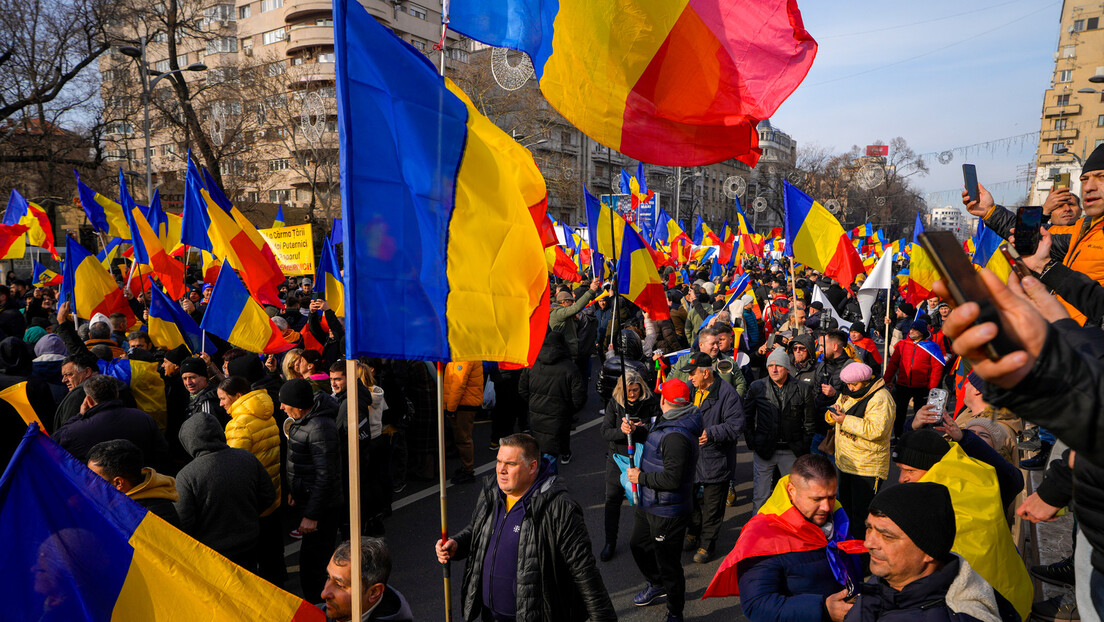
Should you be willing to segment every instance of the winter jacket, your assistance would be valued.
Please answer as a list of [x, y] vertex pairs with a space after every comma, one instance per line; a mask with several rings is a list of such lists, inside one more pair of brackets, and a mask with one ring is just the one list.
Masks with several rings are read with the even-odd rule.
[[[393, 494], [392, 482], [390, 472], [390, 437], [383, 435], [382, 413], [387, 407], [383, 389], [378, 386], [367, 387], [363, 382], [358, 382], [357, 398], [358, 402], [358, 423], [357, 427], [359, 466], [361, 490], [361, 515], [366, 519], [377, 516], [390, 510]], [[341, 472], [343, 499], [347, 505], [349, 499], [348, 406], [348, 395], [346, 391], [334, 396], [339, 402], [336, 424], [341, 460]]]
[[1040, 275], [1040, 280], [1057, 294], [1067, 306], [1072, 306], [1087, 317], [1084, 325], [1100, 327], [1104, 321], [1104, 286], [1087, 275], [1073, 270], [1066, 266], [1059, 264], [1053, 266]]
[[1009, 606], [975, 570], [961, 557], [954, 555], [952, 561], [933, 573], [910, 583], [898, 591], [889, 586], [884, 579], [873, 576], [862, 586], [857, 600], [845, 618], [845, 622], [1001, 622], [1002, 614]]
[[[716, 363], [728, 362], [732, 363], [731, 369], [723, 372], [717, 370], [715, 365], [714, 374], [734, 388], [740, 397], [746, 394], [748, 385], [743, 373], [730, 356], [724, 353], [719, 353], [717, 358]], [[689, 374], [680, 370], [688, 362], [692, 353], [688, 353], [681, 356], [669, 370], [667, 379], [679, 379], [690, 385]]]
[[693, 506], [694, 466], [699, 455], [698, 439], [702, 431], [701, 413], [697, 407], [690, 405], [670, 410], [657, 418], [652, 426], [648, 429], [646, 439], [640, 453], [640, 477], [638, 482], [640, 491], [640, 509], [649, 514], [665, 518], [673, 518], [689, 515]]
[[[374, 608], [370, 613], [366, 611], [362, 615], [362, 622], [413, 622], [413, 614], [408, 603], [402, 594], [389, 585], [385, 585], [384, 592]], [[326, 622], [337, 622], [336, 619], [330, 617], [324, 603], [320, 608], [327, 613]]]
[[609, 400], [615, 386], [620, 382], [622, 370], [622, 357], [625, 369], [635, 371], [650, 385], [654, 383], [655, 377], [653, 367], [646, 362], [644, 347], [638, 334], [630, 329], [624, 329], [614, 342], [613, 354], [609, 355], [603, 362], [598, 377], [596, 388], [600, 398], [604, 401]]
[[[653, 418], [660, 415], [659, 396], [654, 395], [634, 402], [630, 402], [627, 407], [612, 399], [607, 404], [600, 428], [600, 433], [607, 442], [610, 454], [627, 455], [628, 441], [627, 435], [621, 431], [621, 425], [625, 418], [627, 412], [629, 420], [634, 423], [643, 423], [648, 426]], [[633, 432], [633, 439], [638, 448], [647, 436], [647, 429], [639, 429]]]
[[466, 410], [477, 410], [482, 408], [484, 387], [482, 365], [477, 362], [451, 362], [446, 365], [444, 372], [444, 396], [445, 412], [455, 412], [462, 408]]
[[174, 478], [158, 473], [154, 469], [147, 467], [142, 469], [143, 480], [126, 492], [126, 495], [143, 507], [160, 517], [170, 524], [179, 529], [181, 528], [180, 519], [174, 504], [179, 499]]
[[[938, 387], [943, 374], [944, 362], [936, 359], [933, 355], [923, 349], [918, 343], [905, 339], [897, 344], [886, 367], [884, 378], [887, 383], [892, 383], [897, 386], [913, 388], [934, 388]], [[935, 350], [940, 351], [936, 345]]]
[[[59, 403], [54, 416], [52, 430], [58, 430], [68, 421], [79, 416], [81, 406], [86, 396], [83, 383], [70, 390]], [[128, 385], [121, 381], [117, 381], [118, 398], [126, 408], [137, 408], [135, 399]]]
[[566, 346], [573, 361], [577, 357], [579, 352], [578, 338], [574, 316], [585, 308], [597, 295], [597, 291], [588, 289], [583, 295], [579, 297], [573, 305], [566, 307], [561, 306], [557, 303], [553, 303], [549, 317], [549, 331], [559, 332], [564, 336]]
[[312, 311], [307, 318], [307, 328], [311, 337], [322, 345], [321, 353], [327, 370], [336, 361], [344, 358], [345, 346], [345, 330], [333, 309], [327, 309], [324, 313], [327, 328], [333, 333], [332, 339], [323, 327], [321, 319], [318, 313]]
[[731, 479], [735, 466], [738, 441], [744, 430], [744, 412], [741, 398], [728, 383], [715, 376], [706, 396], [699, 406], [701, 412], [703, 429], [708, 438], [707, 442], [700, 446], [695, 476], [695, 483], [713, 483], [726, 482]]
[[559, 446], [560, 431], [571, 422], [572, 416], [582, 408], [586, 400], [586, 390], [577, 367], [571, 358], [562, 334], [550, 330], [533, 366], [524, 370], [521, 375], [518, 388], [519, 395], [529, 403], [530, 426], [541, 446], [541, 452], [559, 455], [568, 449]]
[[[538, 487], [525, 499], [524, 514], [520, 526], [516, 560], [516, 619], [520, 621], [572, 622], [589, 619], [596, 622], [617, 619], [616, 614], [595, 562], [581, 507], [571, 499], [561, 478], [553, 472], [546, 475], [533, 485]], [[454, 538], [458, 545], [453, 560], [467, 559], [461, 591], [463, 619], [468, 622], [480, 621], [483, 604], [484, 561], [493, 536], [494, 520], [505, 500], [493, 475], [485, 478], [470, 524]], [[548, 463], [542, 460], [542, 474], [548, 470]]]
[[87, 462], [88, 454], [95, 445], [104, 441], [119, 439], [130, 440], [142, 450], [146, 462], [164, 474], [173, 472], [169, 459], [167, 442], [149, 415], [137, 409], [125, 407], [121, 400], [115, 399], [91, 407], [83, 414], [71, 419], [53, 433], [52, 439], [83, 463]]
[[778, 449], [790, 449], [797, 457], [808, 453], [816, 429], [815, 398], [811, 387], [792, 378], [788, 377], [781, 387], [768, 377], [753, 381], [744, 400], [746, 424], [745, 437], [748, 447], [765, 460], [769, 460]]
[[752, 622], [815, 622], [828, 619], [825, 608], [825, 599], [845, 588], [835, 579], [824, 547], [814, 550], [750, 557], [737, 562], [737, 574], [741, 607], [745, 616]]
[[1060, 508], [1068, 506], [1073, 498], [1073, 471], [1069, 466], [1068, 460], [1069, 456], [1068, 448], [1060, 457], [1051, 461], [1044, 474], [1043, 480], [1039, 485], [1036, 490], [1041, 500], [1054, 507]]
[[260, 533], [259, 518], [262, 512], [273, 504], [276, 494], [271, 479], [259, 460], [248, 451], [227, 447], [223, 430], [214, 418], [208, 415], [197, 415], [186, 420], [181, 426], [180, 439], [184, 448], [194, 459], [177, 474], [176, 482], [179, 499], [175, 505], [184, 532], [223, 555], [233, 559], [246, 554], [253, 548]]
[[320, 393], [315, 395], [313, 406], [309, 413], [299, 420], [288, 418], [284, 423], [284, 431], [288, 439], [288, 449], [287, 470], [289, 489], [296, 503], [301, 509], [303, 517], [317, 520], [329, 510], [340, 507], [342, 503], [340, 464], [340, 457], [335, 419], [337, 404], [332, 396]]
[[216, 383], [212, 382], [197, 394], [189, 396], [186, 412], [186, 418], [201, 413], [213, 415], [219, 421], [221, 425], [226, 426], [230, 421], [230, 415], [223, 409], [218, 400]]
[[[862, 396], [856, 397], [841, 395], [837, 403], [838, 408], [847, 414], [843, 422], [835, 425], [836, 466], [841, 472], [868, 477], [888, 478], [890, 458], [890, 437], [892, 432], [896, 405], [883, 380], [879, 379], [867, 387]], [[831, 413], [825, 413], [825, 420], [832, 422]], [[869, 397], [863, 405], [859, 403]]]
[[[840, 374], [844, 368], [854, 360], [843, 354], [833, 359], [825, 359], [817, 363], [813, 381], [813, 388], [816, 401], [815, 410], [824, 413], [828, 407], [836, 403], [846, 385], [840, 379]], [[827, 384], [833, 387], [837, 393], [832, 396], [826, 396], [823, 392], [821, 385]], [[827, 430], [818, 427], [818, 433], [823, 433]], [[814, 350], [810, 350], [810, 357], [814, 356]]]
[[259, 389], [243, 395], [231, 405], [229, 414], [232, 418], [225, 426], [226, 441], [228, 446], [248, 451], [258, 458], [271, 478], [277, 497], [272, 507], [266, 509], [263, 515], [267, 515], [280, 506], [282, 495], [280, 472], [281, 461], [280, 440], [280, 432], [273, 415], [274, 411], [271, 399], [266, 391]]

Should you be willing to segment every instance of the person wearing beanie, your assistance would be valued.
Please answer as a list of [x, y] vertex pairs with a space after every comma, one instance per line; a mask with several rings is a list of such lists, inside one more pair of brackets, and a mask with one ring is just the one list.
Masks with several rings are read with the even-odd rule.
[[835, 465], [840, 470], [838, 499], [850, 519], [849, 530], [852, 538], [862, 538], [867, 506], [889, 475], [890, 453], [890, 437], [896, 413], [894, 402], [882, 379], [875, 376], [870, 367], [862, 363], [852, 361], [840, 371], [841, 394], [835, 405], [830, 406], [825, 418], [833, 427]]
[[910, 324], [908, 339], [903, 340], [896, 345], [886, 366], [884, 377], [886, 383], [893, 386], [892, 392], [898, 416], [894, 426], [894, 437], [899, 439], [904, 430], [904, 422], [911, 402], [917, 410], [925, 404], [930, 390], [938, 387], [943, 375], [945, 360], [942, 350], [933, 342], [929, 340], [930, 332], [926, 322], [918, 320]]
[[849, 338], [854, 347], [856, 353], [861, 358], [861, 362], [880, 372], [883, 361], [882, 351], [869, 335], [865, 325], [860, 321], [853, 322], [849, 329]]
[[188, 357], [179, 362], [179, 369], [180, 379], [189, 396], [186, 412], [186, 416], [190, 417], [200, 413], [211, 414], [225, 427], [230, 422], [230, 416], [220, 403], [216, 390], [216, 384], [210, 382], [208, 374], [208, 363], [200, 357]]
[[972, 620], [990, 622], [1019, 619], [1019, 615], [1009, 602], [975, 570], [967, 560], [951, 551], [956, 535], [956, 514], [949, 490], [944, 486], [932, 483], [912, 483], [887, 488], [871, 501], [864, 544], [870, 553], [870, 577], [845, 619], [850, 620]]
[[337, 405], [332, 396], [325, 393], [315, 394], [308, 381], [296, 378], [285, 383], [278, 394], [281, 407], [288, 417], [282, 426], [288, 441], [288, 455], [286, 465], [290, 503], [301, 515], [298, 531], [301, 536], [300, 565], [300, 579], [303, 594], [319, 594], [327, 580], [326, 567], [341, 521], [341, 508], [343, 504], [340, 457], [336, 424], [335, 420]]
[[796, 459], [808, 453], [815, 429], [814, 408], [815, 400], [812, 387], [795, 379], [797, 372], [784, 348], [778, 346], [768, 355], [766, 364], [768, 377], [759, 379], [751, 383], [744, 401], [746, 427], [745, 439], [753, 454], [753, 514], [757, 513], [770, 496], [776, 470], [779, 477], [790, 472]]
[[[1024, 421], [1014, 413], [1005, 408], [996, 407], [988, 403], [983, 397], [984, 381], [972, 370], [967, 377], [967, 381], [959, 392], [961, 406], [954, 420], [965, 429], [973, 420], [982, 419], [998, 424], [1003, 432], [991, 435], [995, 443], [994, 447], [1003, 459], [1014, 465], [1019, 458], [1018, 439], [1024, 428]], [[1044, 453], [1049, 454], [1054, 438], [1045, 438], [1040, 433], [1041, 447], [1040, 456]], [[1026, 468], [1033, 465], [1021, 463], [1021, 468]], [[1041, 433], [1046, 431], [1040, 428]]]

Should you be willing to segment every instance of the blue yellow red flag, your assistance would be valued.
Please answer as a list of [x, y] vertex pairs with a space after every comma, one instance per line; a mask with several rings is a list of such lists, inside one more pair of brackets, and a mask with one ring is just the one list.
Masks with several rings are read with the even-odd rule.
[[55, 247], [53, 229], [46, 211], [40, 206], [27, 200], [13, 188], [3, 218], [0, 224], [7, 225], [25, 225], [29, 228], [26, 234], [28, 243], [48, 250], [53, 259], [60, 261], [60, 257]]
[[643, 310], [655, 321], [670, 319], [669, 307], [664, 288], [649, 248], [640, 233], [625, 223], [624, 228], [622, 253], [618, 261], [617, 275], [618, 293], [622, 294]]
[[545, 98], [562, 116], [596, 141], [636, 160], [671, 166], [704, 165], [735, 157], [753, 166], [758, 158], [756, 123], [769, 117], [804, 78], [816, 53], [816, 43], [804, 28], [796, 2], [792, 0], [736, 0], [719, 7], [717, 2], [660, 2], [641, 0], [574, 2], [548, 2], [540, 0], [469, 0], [451, 5], [449, 27], [484, 44], [521, 50], [529, 55]]
[[328, 239], [323, 241], [323, 246], [317, 272], [313, 284], [313, 292], [323, 294], [325, 300], [337, 316], [345, 317], [345, 290], [344, 283], [332, 243]]
[[12, 225], [0, 225], [0, 259], [19, 259], [24, 257], [26, 249], [26, 234], [28, 230], [28, 226], [24, 224], [16, 224]]
[[32, 284], [38, 287], [42, 287], [58, 285], [61, 283], [62, 279], [61, 275], [47, 268], [38, 262], [33, 260]]
[[103, 233], [110, 238], [118, 237], [126, 241], [130, 240], [131, 235], [124, 212], [120, 204], [93, 190], [83, 183], [77, 174], [78, 195], [82, 206], [89, 221], [97, 232]]
[[59, 304], [67, 301], [72, 302], [74, 316], [89, 319], [98, 312], [108, 316], [116, 312], [123, 313], [127, 319], [127, 326], [135, 325], [135, 316], [122, 291], [118, 286], [115, 280], [95, 257], [73, 238], [67, 237], [66, 253], [62, 274], [63, 278], [58, 300]]
[[272, 226], [272, 228], [279, 228], [285, 226], [285, 222], [283, 210], [284, 206], [280, 204]]
[[307, 602], [276, 587], [176, 529], [110, 485], [46, 436], [35, 424], [28, 429], [0, 480], [0, 535], [7, 543], [0, 553], [0, 580], [5, 584], [5, 617], [15, 620], [153, 620], [175, 622], [198, 620], [260, 619], [283, 622], [325, 622], [325, 614]]
[[176, 301], [172, 299], [155, 285], [151, 290], [148, 318], [148, 333], [155, 346], [169, 350], [184, 344], [193, 353], [201, 352], [203, 340], [202, 332], [192, 317], [184, 311]]
[[934, 264], [917, 241], [920, 234], [924, 233], [924, 228], [921, 216], [918, 212], [915, 220], [913, 236], [909, 252], [910, 258], [908, 286], [904, 293], [906, 301], [915, 305], [932, 296], [932, 287], [938, 276]]
[[807, 265], [840, 283], [845, 288], [852, 284], [856, 276], [865, 272], [862, 261], [839, 222], [830, 212], [811, 197], [784, 180], [784, 193], [785, 255]]
[[[345, 282], [347, 300], [346, 344], [348, 358], [365, 355], [411, 359], [468, 361], [479, 360], [531, 365], [540, 349], [548, 324], [549, 287], [542, 231], [546, 231], [547, 194], [544, 181], [529, 152], [480, 113], [465, 94], [451, 81], [443, 80], [426, 56], [383, 26], [356, 1], [335, 0], [334, 19]], [[387, 301], [385, 305], [370, 305], [370, 300]]]
[[201, 324], [201, 329], [225, 340], [231, 344], [250, 352], [273, 354], [282, 352], [292, 349], [295, 345], [285, 340], [280, 331], [258, 302], [253, 299], [233, 269], [224, 269], [220, 271]]
[[186, 293], [185, 279], [185, 266], [168, 254], [154, 230], [147, 221], [144, 214], [130, 196], [121, 167], [119, 171], [120, 193], [120, 204], [123, 208], [132, 237], [132, 242], [135, 260], [138, 264], [150, 267], [153, 276], [160, 280], [163, 286], [172, 298], [182, 298]]
[[998, 248], [1004, 241], [997, 233], [986, 226], [983, 220], [979, 218], [976, 233], [973, 239], [974, 245], [974, 251], [972, 255], [972, 263], [978, 266], [988, 268], [1003, 281], [1007, 281], [1009, 275], [1012, 271], [1012, 267]]

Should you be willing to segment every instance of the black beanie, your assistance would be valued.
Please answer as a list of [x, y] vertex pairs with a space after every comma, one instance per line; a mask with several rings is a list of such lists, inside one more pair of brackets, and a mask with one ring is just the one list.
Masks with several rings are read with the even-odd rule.
[[207, 364], [203, 359], [196, 357], [188, 357], [180, 363], [180, 374], [191, 373], [203, 376], [207, 376]]
[[865, 326], [862, 321], [858, 321], [852, 323], [850, 327], [850, 331], [859, 333], [863, 338], [869, 337]]
[[240, 376], [244, 378], [251, 384], [255, 383], [262, 379], [265, 373], [263, 364], [260, 357], [250, 354], [232, 359], [226, 364], [228, 375], [233, 376]]
[[931, 428], [922, 428], [904, 434], [892, 451], [891, 456], [893, 462], [926, 471], [931, 469], [950, 450], [950, 446], [941, 433]]
[[929, 482], [916, 482], [895, 485], [887, 488], [878, 493], [870, 503], [869, 510], [872, 515], [882, 515], [891, 520], [925, 553], [938, 561], [944, 562], [949, 560], [956, 535], [956, 523], [953, 505], [948, 489], [940, 484]]
[[189, 357], [190, 353], [186, 346], [181, 345], [166, 352], [165, 359], [176, 365], [181, 365], [183, 361]]
[[1082, 171], [1082, 175], [1092, 171], [1104, 170], [1104, 144], [1096, 147], [1090, 155], [1084, 162]]
[[314, 399], [313, 390], [311, 384], [305, 380], [297, 378], [288, 381], [281, 388], [279, 394], [279, 400], [281, 404], [305, 410], [309, 410], [313, 407]]

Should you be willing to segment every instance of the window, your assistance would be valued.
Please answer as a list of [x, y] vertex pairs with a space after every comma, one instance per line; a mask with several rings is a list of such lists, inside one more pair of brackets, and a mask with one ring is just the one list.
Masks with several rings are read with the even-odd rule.
[[1073, 32], [1080, 32], [1085, 30], [1085, 19], [1075, 20], [1073, 24]]
[[1100, 115], [1098, 115], [1097, 123], [1097, 127], [1104, 127], [1104, 114]]
[[238, 19], [245, 19], [251, 17], [251, 5], [246, 5], [244, 6], [238, 7]]
[[1076, 46], [1068, 45], [1063, 47], [1061, 54], [1061, 58], [1071, 58], [1075, 57], [1075, 52]]
[[204, 17], [209, 21], [235, 21], [235, 13], [233, 4], [219, 4], [204, 9]]
[[316, 58], [318, 63], [335, 63], [335, 54], [332, 52], [328, 52], [326, 53], [319, 53]]
[[1072, 70], [1061, 70], [1059, 73], [1059, 77], [1058, 82], [1062, 83], [1071, 82], [1072, 80]]
[[1093, 30], [1098, 29], [1099, 25], [1099, 17], [1095, 17], [1091, 18], [1088, 18], [1086, 25], [1086, 30]]
[[268, 31], [263, 33], [262, 37], [264, 45], [269, 45], [284, 40], [286, 32], [284, 28], [279, 28], [274, 30]]
[[1059, 141], [1052, 144], [1051, 147], [1051, 153], [1056, 154], [1060, 153], [1058, 148], [1064, 148], [1065, 146], [1063, 142]]
[[456, 48], [447, 48], [446, 53], [448, 58], [454, 60], [461, 62], [467, 63], [469, 59], [468, 56], [468, 52], [464, 50]]
[[425, 51], [426, 45], [424, 41], [418, 40], [414, 40], [410, 42], [415, 48], [423, 52]]
[[160, 155], [164, 157], [165, 156], [176, 155], [176, 143], [167, 143], [160, 146]]
[[269, 190], [269, 203], [283, 203], [288, 201], [290, 197], [290, 190], [286, 189], [279, 190]]
[[1067, 124], [1068, 120], [1064, 118], [1059, 118], [1054, 121], [1054, 130], [1061, 130], [1066, 129]]
[[234, 66], [227, 66], [223, 67], [217, 67], [211, 68], [206, 72], [207, 84], [212, 85], [236, 81], [238, 78], [238, 68]]
[[314, 21], [314, 26], [327, 27], [333, 27], [333, 21], [332, 17], [330, 18], [319, 18]]
[[248, 191], [244, 193], [247, 200], [254, 203], [259, 202], [259, 191]]
[[1094, 149], [1102, 144], [1104, 144], [1104, 139], [1096, 139], [1094, 143]]
[[564, 130], [561, 134], [561, 138], [560, 140], [561, 144], [567, 146], [572, 145], [572, 133]]
[[427, 11], [423, 8], [416, 5], [411, 5], [408, 9], [409, 14], [419, 19], [426, 20], [427, 18]]
[[208, 55], [220, 53], [233, 53], [237, 52], [237, 39], [234, 37], [218, 37], [207, 41], [206, 52]]
[[290, 161], [286, 157], [281, 159], [274, 159], [268, 161], [268, 170], [271, 172], [286, 170], [290, 167]]
[[170, 64], [168, 60], [161, 60], [156, 62], [154, 66], [154, 70], [159, 73], [164, 73], [170, 71]]
[[1069, 104], [1070, 95], [1068, 94], [1057, 95], [1057, 100], [1056, 105], [1061, 106], [1065, 106]]
[[189, 65], [188, 54], [184, 53], [177, 56], [176, 61], [179, 68], [185, 68]]
[[272, 76], [277, 76], [286, 73], [286, 66], [283, 61], [279, 61], [266, 65], [266, 74], [271, 77]]
[[168, 34], [163, 31], [157, 31], [151, 36], [150, 41], [152, 43], [168, 43]]
[[283, 0], [261, 0], [260, 7], [260, 12], [266, 12], [272, 10], [282, 8], [284, 4]]

